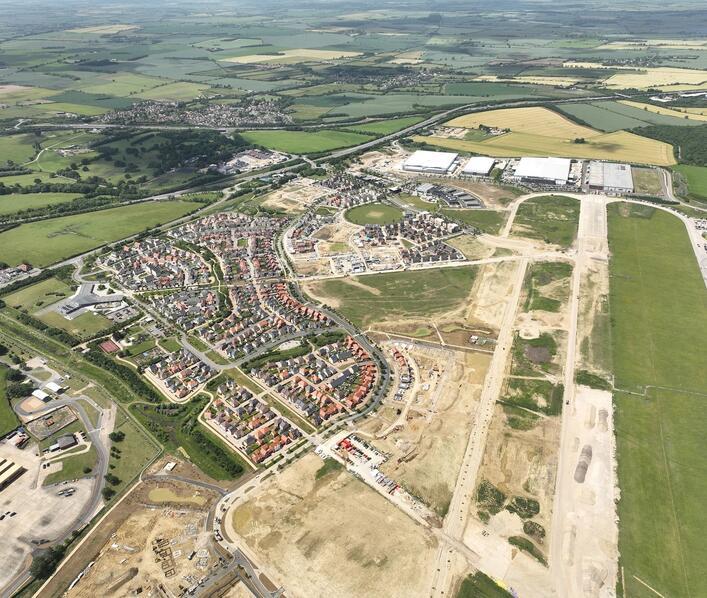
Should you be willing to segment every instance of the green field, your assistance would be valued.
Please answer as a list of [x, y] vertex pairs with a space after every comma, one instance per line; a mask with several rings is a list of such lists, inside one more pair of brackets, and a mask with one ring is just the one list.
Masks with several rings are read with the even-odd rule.
[[685, 178], [687, 182], [689, 193], [689, 197], [701, 200], [707, 201], [707, 167], [690, 165], [685, 164], [681, 164], [674, 167], [674, 170], [681, 174]]
[[473, 575], [469, 575], [463, 581], [455, 598], [512, 598], [512, 594], [499, 586], [489, 577], [480, 571], [478, 571]]
[[6, 215], [29, 209], [45, 207], [46, 206], [68, 202], [80, 196], [80, 194], [74, 193], [29, 193], [25, 194], [18, 194], [0, 195], [0, 215]]
[[124, 432], [125, 436], [123, 441], [111, 443], [119, 452], [113, 451], [108, 464], [115, 466], [109, 471], [118, 477], [122, 482], [113, 488], [118, 492], [130, 483], [156, 455], [158, 448], [154, 443], [137, 425], [132, 419], [123, 414], [122, 410], [118, 412], [114, 431]]
[[104, 316], [90, 312], [86, 312], [73, 319], [68, 320], [58, 313], [52, 311], [36, 317], [47, 324], [53, 327], [65, 330], [78, 338], [91, 338], [112, 326], [113, 322]]
[[350, 282], [346, 280], [332, 280], [310, 283], [316, 297], [331, 297], [331, 305], [335, 305], [337, 310], [359, 327], [365, 327], [372, 323], [397, 318], [404, 318], [426, 317], [447, 312], [457, 307], [467, 299], [477, 273], [477, 268], [473, 266], [446, 268], [367, 275], [352, 278]]
[[626, 584], [624, 595], [634, 597], [655, 596], [635, 579], [634, 575], [665, 596], [682, 597], [707, 595], [707, 578], [704, 574], [704, 563], [707, 556], [703, 535], [706, 530], [703, 499], [707, 494], [707, 462], [704, 451], [704, 431], [707, 427], [705, 396], [707, 392], [707, 370], [704, 366], [704, 357], [707, 352], [707, 293], [682, 222], [661, 210], [629, 208], [625, 203], [609, 206], [610, 280], [610, 295], [615, 382], [616, 427], [619, 484], [621, 488], [619, 546]]
[[34, 138], [27, 134], [18, 134], [20, 135], [0, 136], [0, 165], [12, 162], [16, 164], [21, 164], [32, 159], [36, 152], [33, 146]]
[[242, 133], [242, 137], [251, 143], [286, 153], [299, 154], [317, 153], [361, 144], [372, 139], [370, 136], [351, 132], [332, 130], [322, 130], [314, 132], [296, 131], [265, 131], [253, 131]]
[[9, 401], [6, 396], [6, 377], [8, 369], [5, 365], [0, 364], [0, 439], [18, 426], [19, 422], [17, 417], [11, 406]]
[[32, 313], [43, 307], [50, 305], [72, 294], [72, 289], [65, 283], [55, 278], [49, 278], [35, 284], [27, 286], [2, 298], [6, 304], [17, 309]]
[[447, 209], [441, 209], [441, 213], [450, 219], [457, 220], [474, 227], [485, 233], [492, 234], [498, 234], [505, 222], [507, 216], [507, 212], [493, 210], [479, 209]]
[[42, 267], [117, 240], [180, 217], [196, 209], [198, 204], [181, 201], [150, 202], [137, 205], [109, 209], [25, 224], [0, 234], [0, 260], [14, 265], [27, 261], [35, 266]]
[[96, 463], [97, 455], [95, 448], [92, 445], [87, 452], [72, 456], [70, 455], [61, 460], [62, 465], [62, 469], [47, 475], [43, 483], [44, 486], [55, 484], [65, 481], [83, 478], [93, 474], [82, 471], [87, 467], [93, 469]]
[[658, 114], [632, 106], [625, 105], [614, 101], [599, 101], [601, 102], [561, 104], [559, 109], [569, 116], [578, 119], [592, 127], [603, 131], [610, 132], [657, 124], [663, 125], [686, 126], [700, 125], [700, 122]]
[[348, 221], [361, 226], [368, 224], [384, 225], [393, 223], [402, 219], [403, 215], [403, 211], [396, 207], [380, 203], [372, 203], [354, 207], [345, 212], [344, 216]]
[[353, 131], [366, 134], [383, 135], [391, 134], [411, 126], [421, 121], [422, 117], [407, 117], [409, 118], [390, 119], [361, 125], [349, 127], [346, 129]]
[[567, 249], [574, 241], [577, 231], [579, 219], [580, 204], [578, 200], [563, 196], [542, 196], [528, 199], [519, 205], [510, 234], [541, 240]]

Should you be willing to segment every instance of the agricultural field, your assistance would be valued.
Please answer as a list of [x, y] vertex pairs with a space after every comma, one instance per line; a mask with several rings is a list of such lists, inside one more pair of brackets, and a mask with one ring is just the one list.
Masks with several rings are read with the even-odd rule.
[[449, 121], [449, 125], [475, 129], [482, 125], [511, 131], [498, 135], [490, 136], [480, 141], [429, 136], [415, 136], [414, 141], [457, 151], [475, 153], [497, 157], [546, 156], [613, 160], [667, 166], [675, 164], [672, 147], [668, 144], [620, 130], [610, 133], [606, 133], [577, 124], [551, 110], [539, 107], [496, 110], [469, 114]]
[[36, 152], [34, 145], [35, 140], [29, 134], [21, 134], [17, 135], [0, 135], [0, 166], [10, 164], [22, 164], [32, 159]]
[[354, 207], [346, 211], [344, 217], [351, 223], [363, 226], [368, 224], [385, 225], [394, 223], [402, 219], [403, 215], [403, 211], [399, 208], [385, 204], [379, 203], [373, 203]]
[[251, 143], [286, 153], [300, 154], [317, 153], [357, 145], [373, 139], [370, 136], [352, 132], [332, 130], [326, 130], [313, 132], [295, 131], [269, 131], [253, 131], [242, 133], [242, 137]]
[[198, 208], [198, 204], [182, 201], [171, 201], [167, 202], [150, 202], [127, 207], [121, 207], [24, 224], [0, 234], [0, 260], [12, 265], [27, 261], [36, 267], [42, 267], [120, 239], [181, 217]]
[[47, 279], [25, 287], [3, 297], [3, 301], [9, 306], [32, 314], [39, 310], [71, 295], [73, 290], [65, 283], [55, 278], [49, 278]]
[[406, 118], [384, 120], [361, 125], [349, 127], [346, 129], [359, 133], [377, 135], [386, 135], [391, 134], [416, 124], [422, 120], [420, 117], [410, 117]]
[[541, 240], [549, 244], [557, 245], [563, 248], [569, 248], [575, 240], [579, 221], [580, 204], [578, 200], [569, 197], [559, 196], [545, 196], [528, 199], [519, 205], [510, 234]]
[[5, 215], [12, 214], [26, 210], [69, 202], [81, 195], [77, 193], [28, 193], [26, 194], [16, 194], [0, 195], [0, 216]]
[[599, 102], [564, 104], [558, 105], [558, 109], [569, 116], [587, 124], [592, 127], [607, 132], [612, 132], [659, 124], [675, 126], [693, 126], [701, 123], [697, 118], [688, 119], [676, 111], [657, 112], [644, 107], [654, 108], [654, 105], [622, 101], [597, 101]]
[[309, 282], [303, 285], [306, 292], [324, 301], [338, 310], [356, 325], [364, 328], [378, 321], [396, 318], [407, 318], [426, 317], [447, 312], [465, 302], [471, 290], [477, 271], [476, 267], [467, 266], [463, 267], [445, 268], [369, 275], [340, 280]]
[[[612, 335], [615, 381], [616, 427], [619, 481], [621, 488], [619, 545], [626, 584], [624, 595], [649, 596], [648, 592], [635, 576], [666, 596], [698, 595], [707, 592], [702, 564], [707, 556], [702, 538], [703, 506], [699, 498], [707, 492], [707, 468], [703, 455], [701, 438], [707, 422], [702, 396], [707, 390], [707, 371], [700, 364], [707, 347], [707, 294], [682, 222], [662, 210], [634, 208], [626, 204], [614, 204], [609, 207], [609, 238], [611, 254], [610, 302], [613, 326]], [[674, 309], [674, 297], [680, 297], [679, 309]]]

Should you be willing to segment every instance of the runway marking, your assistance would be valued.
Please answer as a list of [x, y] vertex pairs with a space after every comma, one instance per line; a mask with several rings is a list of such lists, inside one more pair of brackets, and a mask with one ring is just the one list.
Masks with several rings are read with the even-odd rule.
[[642, 580], [635, 575], [631, 576], [637, 581], [662, 598], [665, 598], [665, 596], [652, 587]]

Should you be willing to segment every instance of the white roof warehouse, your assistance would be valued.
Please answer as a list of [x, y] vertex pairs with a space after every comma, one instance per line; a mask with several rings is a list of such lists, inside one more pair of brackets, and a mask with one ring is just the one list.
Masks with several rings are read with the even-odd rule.
[[524, 157], [520, 159], [513, 177], [531, 182], [546, 183], [554, 185], [566, 185], [568, 180], [571, 166], [571, 160], [564, 158], [546, 158]]
[[589, 164], [589, 171], [588, 182], [590, 189], [612, 192], [632, 193], [634, 189], [631, 166], [626, 164], [612, 163], [607, 162], [591, 161]]
[[414, 172], [426, 172], [438, 174], [447, 174], [453, 166], [459, 154], [450, 152], [436, 152], [432, 151], [418, 150], [409, 157], [403, 164], [403, 170]]

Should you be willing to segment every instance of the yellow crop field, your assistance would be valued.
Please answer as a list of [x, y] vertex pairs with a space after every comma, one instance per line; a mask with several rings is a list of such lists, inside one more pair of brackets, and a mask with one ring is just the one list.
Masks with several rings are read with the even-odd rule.
[[679, 108], [670, 108], [625, 100], [618, 102], [620, 103], [629, 106], [661, 115], [670, 116], [677, 118], [687, 118], [696, 121], [707, 121], [707, 109], [703, 108], [695, 109], [699, 112], [687, 112], [693, 109]]
[[67, 32], [74, 33], [94, 33], [103, 35], [108, 34], [113, 34], [131, 30], [138, 29], [138, 25], [118, 24], [111, 24], [113, 25], [95, 26], [71, 29], [66, 30]]
[[542, 107], [528, 107], [485, 111], [464, 115], [450, 120], [446, 125], [452, 127], [477, 128], [481, 125], [497, 128], [508, 129], [515, 133], [524, 133], [546, 137], [566, 139], [587, 138], [602, 134], [598, 131], [575, 123], [555, 112]]
[[707, 71], [668, 67], [655, 67], [639, 70], [625, 70], [610, 77], [604, 82], [605, 86], [612, 88], [630, 88], [643, 89], [647, 88], [674, 89], [687, 89], [707, 87]]
[[278, 62], [289, 63], [330, 60], [360, 56], [359, 52], [336, 51], [313, 49], [292, 49], [285, 50], [277, 54], [256, 54], [240, 56], [222, 59], [222, 61], [242, 64], [246, 64], [264, 62]]
[[506, 78], [493, 75], [483, 75], [475, 78], [476, 81], [508, 83], [518, 83], [540, 85], [547, 85], [563, 87], [569, 87], [583, 80], [577, 77], [527, 76], [518, 76], [510, 78]]
[[498, 136], [479, 142], [428, 136], [419, 136], [412, 138], [418, 142], [458, 151], [463, 151], [496, 157], [547, 156], [592, 159], [614, 160], [639, 164], [646, 164], [662, 166], [670, 166], [676, 163], [671, 145], [624, 131], [618, 131], [613, 133], [599, 134], [586, 139], [586, 143], [575, 143], [571, 140], [526, 133], [513, 132]]

